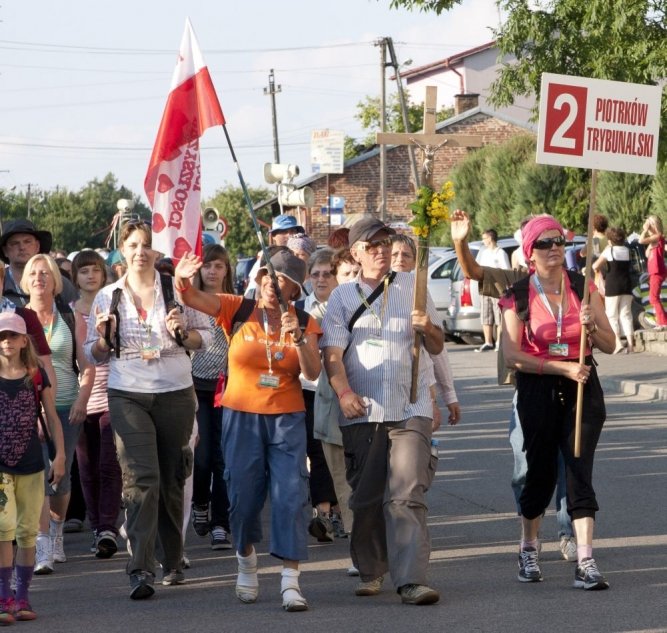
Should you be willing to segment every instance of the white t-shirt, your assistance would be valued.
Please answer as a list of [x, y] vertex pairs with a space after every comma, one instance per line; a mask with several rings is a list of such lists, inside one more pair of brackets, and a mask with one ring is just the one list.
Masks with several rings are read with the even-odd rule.
[[476, 261], [479, 265], [488, 267], [504, 269], [510, 269], [510, 262], [507, 253], [500, 247], [496, 246], [495, 248], [490, 248], [482, 247], [477, 256]]

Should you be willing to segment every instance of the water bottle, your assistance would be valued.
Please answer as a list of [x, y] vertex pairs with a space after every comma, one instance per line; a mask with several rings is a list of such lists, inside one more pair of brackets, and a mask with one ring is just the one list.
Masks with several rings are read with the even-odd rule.
[[431, 455], [435, 457], [437, 459], [439, 455], [439, 440], [436, 438], [432, 438], [431, 441]]

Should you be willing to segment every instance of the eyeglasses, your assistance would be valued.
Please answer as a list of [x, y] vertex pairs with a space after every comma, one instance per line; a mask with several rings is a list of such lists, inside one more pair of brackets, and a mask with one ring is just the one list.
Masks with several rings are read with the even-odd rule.
[[558, 236], [551, 238], [547, 238], [540, 240], [536, 240], [533, 245], [533, 249], [542, 250], [550, 250], [554, 245], [560, 247], [565, 245], [566, 241], [563, 236]]
[[315, 271], [317, 272], [312, 272], [310, 276], [314, 278], [319, 278], [328, 279], [332, 277], [333, 273], [329, 271]]
[[392, 239], [389, 237], [383, 239], [366, 242], [360, 242], [357, 247], [370, 253], [379, 251], [378, 250], [382, 247], [388, 248], [392, 246]]

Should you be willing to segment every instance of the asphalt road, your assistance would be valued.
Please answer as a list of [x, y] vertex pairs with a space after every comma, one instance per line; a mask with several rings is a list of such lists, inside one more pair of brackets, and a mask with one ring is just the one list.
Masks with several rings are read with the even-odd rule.
[[39, 617], [35, 624], [17, 623], [19, 629], [47, 629], [49, 633], [155, 631], [212, 633], [321, 631], [360, 632], [454, 631], [459, 632], [576, 632], [645, 633], [667, 630], [667, 537], [666, 532], [667, 418], [664, 403], [608, 394], [608, 419], [598, 448], [594, 478], [601, 510], [598, 516], [594, 556], [612, 586], [608, 591], [586, 592], [572, 588], [574, 565], [561, 560], [557, 548], [554, 509], [549, 511], [543, 523], [542, 584], [523, 584], [516, 581], [519, 527], [510, 486], [512, 459], [507, 439], [507, 423], [512, 390], [495, 386], [495, 353], [475, 354], [472, 347], [448, 345], [464, 414], [461, 424], [440, 431], [440, 467], [430, 494], [430, 525], [433, 544], [431, 580], [443, 595], [440, 604], [427, 607], [403, 606], [387, 581], [382, 595], [362, 599], [353, 595], [355, 579], [347, 577], [347, 540], [337, 539], [332, 545], [311, 544], [309, 561], [302, 566], [301, 586], [312, 608], [307, 612], [286, 614], [281, 610], [279, 566], [260, 544], [260, 600], [254, 605], [243, 605], [234, 597], [235, 563], [234, 552], [211, 552], [207, 540], [188, 533], [187, 550], [193, 563], [183, 587], [158, 587], [154, 599], [136, 602], [129, 599], [124, 552], [102, 562], [89, 553], [90, 538], [87, 533], [66, 535], [67, 564], [58, 564], [54, 575], [34, 578], [32, 600]]

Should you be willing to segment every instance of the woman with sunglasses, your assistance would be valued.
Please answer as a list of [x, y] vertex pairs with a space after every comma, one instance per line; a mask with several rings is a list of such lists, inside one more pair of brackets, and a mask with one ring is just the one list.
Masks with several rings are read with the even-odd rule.
[[[522, 229], [522, 249], [531, 269], [527, 281], [514, 283], [500, 303], [503, 313], [503, 350], [507, 366], [516, 370], [517, 408], [523, 432], [528, 471], [520, 500], [522, 527], [518, 579], [522, 582], [541, 582], [538, 535], [541, 519], [550, 502], [557, 480], [559, 447], [566, 463], [567, 505], [577, 541], [577, 563], [574, 586], [588, 590], [606, 589], [609, 585], [598, 569], [592, 554], [594, 521], [598, 507], [592, 482], [594, 452], [606, 417], [603, 394], [591, 356], [593, 345], [606, 353], [613, 353], [616, 340], [606, 317], [603, 303], [595, 286], [591, 283], [589, 305], [583, 305], [564, 268], [564, 230], [552, 216], [543, 215], [533, 219]], [[578, 384], [583, 384], [583, 403], [581, 457], [575, 457], [573, 452], [575, 415]], [[579, 344], [583, 327], [587, 335], [586, 362], [579, 364]]]
[[[188, 350], [202, 350], [210, 347], [212, 336], [206, 316], [190, 309], [167, 308], [161, 279], [154, 266], [159, 254], [151, 248], [152, 228], [143, 222], [131, 221], [121, 228], [119, 249], [127, 264], [127, 273], [116, 282], [101, 289], [95, 297], [88, 322], [85, 350], [88, 358], [98, 364], [109, 361], [108, 400], [112, 427], [123, 478], [123, 494], [126, 504], [126, 530], [132, 551], [126, 569], [130, 577], [130, 599], [146, 599], [154, 594], [155, 560], [157, 555], [164, 571], [163, 586], [184, 584], [181, 524], [183, 520], [184, 483], [192, 468], [192, 452], [188, 444], [195, 416], [195, 396]], [[114, 293], [120, 297], [116, 313], [109, 314]], [[161, 546], [156, 550], [158, 537]]]

